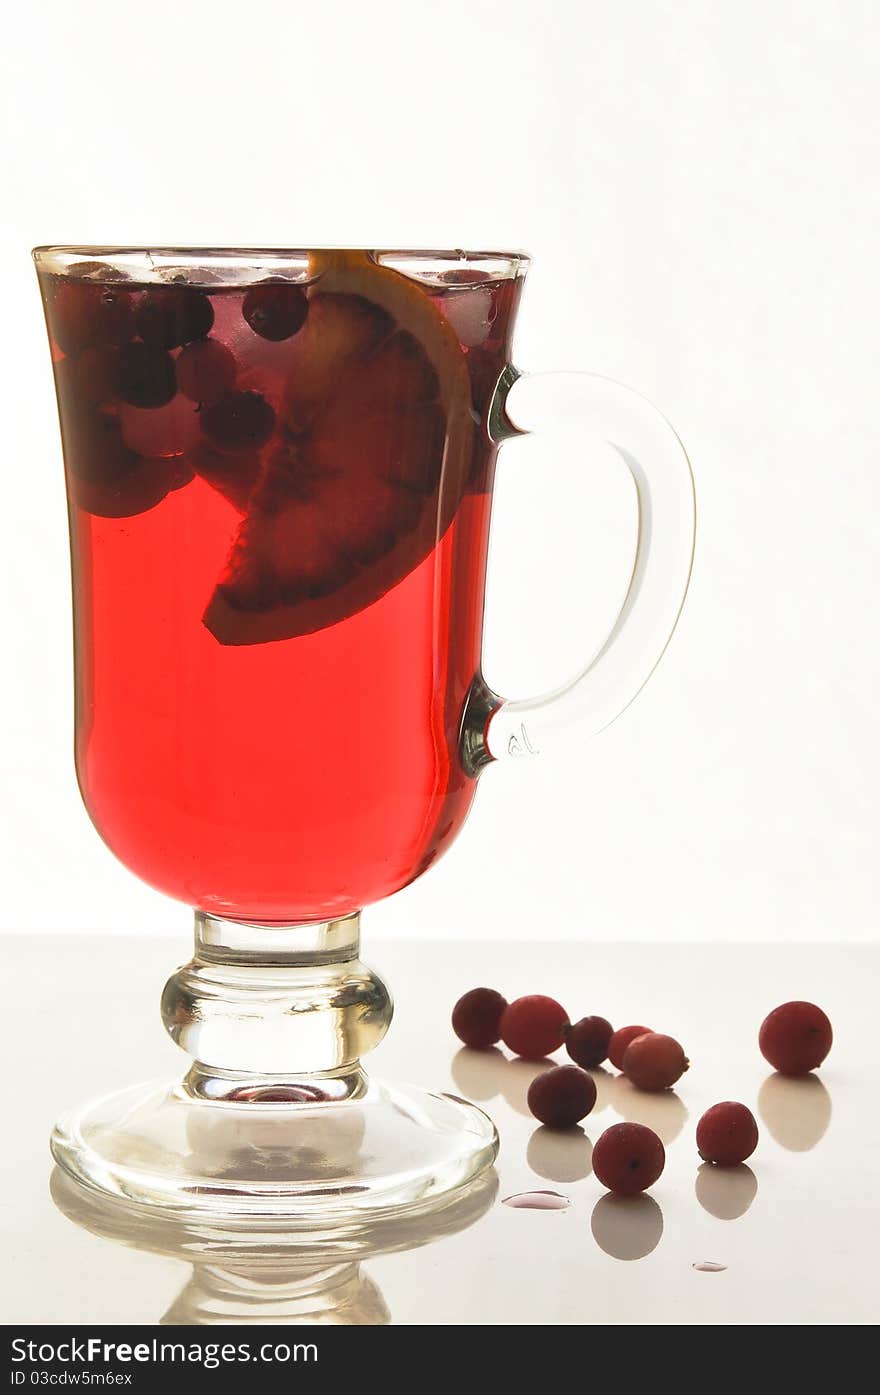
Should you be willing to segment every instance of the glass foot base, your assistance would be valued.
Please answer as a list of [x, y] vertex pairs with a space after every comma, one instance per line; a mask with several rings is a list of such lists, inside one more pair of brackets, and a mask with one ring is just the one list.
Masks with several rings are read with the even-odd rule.
[[182, 1085], [145, 1084], [105, 1097], [58, 1121], [50, 1143], [55, 1160], [78, 1182], [100, 1193], [173, 1215], [214, 1218], [230, 1224], [281, 1221], [288, 1228], [332, 1234], [372, 1216], [417, 1214], [447, 1204], [493, 1164], [499, 1143], [493, 1123], [481, 1110], [463, 1100], [410, 1087], [365, 1082], [362, 1091], [345, 1099], [325, 1101], [279, 1099], [264, 1089], [259, 1099], [215, 1100], [197, 1097]]

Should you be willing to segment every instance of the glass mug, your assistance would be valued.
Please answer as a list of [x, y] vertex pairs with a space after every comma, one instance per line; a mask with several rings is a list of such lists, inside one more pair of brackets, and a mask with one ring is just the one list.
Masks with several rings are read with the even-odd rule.
[[[346, 1227], [368, 1212], [427, 1208], [450, 1198], [493, 1162], [498, 1138], [483, 1113], [456, 1098], [369, 1082], [359, 1059], [386, 1031], [392, 1010], [386, 988], [358, 959], [359, 911], [417, 878], [457, 836], [485, 765], [546, 750], [573, 721], [589, 733], [604, 728], [637, 694], [667, 645], [688, 587], [694, 540], [694, 490], [685, 451], [667, 422], [639, 395], [592, 374], [521, 375], [511, 364], [511, 337], [528, 258], [515, 253], [46, 248], [34, 252], [53, 356], [69, 496], [76, 670], [76, 765], [84, 802], [99, 832], [121, 861], [151, 885], [196, 907], [196, 955], [165, 986], [163, 1021], [194, 1061], [182, 1084], [125, 1091], [60, 1121], [52, 1151], [73, 1176], [99, 1190], [173, 1211]], [[571, 684], [540, 698], [505, 702], [486, 687], [480, 669], [485, 576], [495, 455], [504, 438], [573, 417], [581, 430], [609, 441], [631, 470], [639, 502], [638, 544], [628, 594], [608, 640]]]

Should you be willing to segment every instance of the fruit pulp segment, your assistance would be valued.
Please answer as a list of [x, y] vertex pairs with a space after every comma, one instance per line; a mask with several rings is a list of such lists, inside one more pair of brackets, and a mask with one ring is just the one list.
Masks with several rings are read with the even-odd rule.
[[507, 359], [517, 283], [423, 285], [349, 258], [306, 289], [272, 282], [248, 289], [122, 286], [86, 267], [80, 280], [44, 278], [43, 289], [55, 365], [71, 507], [77, 689], [77, 768], [86, 805], [100, 833], [127, 867], [165, 892], [216, 914], [260, 921], [311, 920], [347, 914], [404, 886], [440, 854], [460, 828], [475, 789], [458, 756], [464, 700], [479, 671], [484, 580], [494, 451], [486, 430], [489, 399]]

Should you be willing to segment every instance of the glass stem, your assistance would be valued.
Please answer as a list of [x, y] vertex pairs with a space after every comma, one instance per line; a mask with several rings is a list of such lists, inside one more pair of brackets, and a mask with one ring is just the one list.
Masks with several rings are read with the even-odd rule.
[[162, 996], [162, 1019], [172, 1039], [194, 1059], [183, 1086], [197, 1097], [239, 1102], [338, 1099], [362, 1095], [366, 1085], [359, 1058], [379, 1043], [387, 1030], [394, 1010], [386, 986], [359, 958], [359, 914], [313, 924], [276, 926], [245, 924], [195, 912], [195, 956], [169, 979]]

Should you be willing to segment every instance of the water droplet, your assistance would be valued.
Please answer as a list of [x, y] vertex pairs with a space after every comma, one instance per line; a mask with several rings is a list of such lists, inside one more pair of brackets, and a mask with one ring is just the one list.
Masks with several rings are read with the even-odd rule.
[[721, 1272], [727, 1270], [727, 1265], [719, 1262], [711, 1261], [702, 1261], [692, 1263], [692, 1269], [702, 1272]]
[[554, 1210], [567, 1209], [571, 1203], [569, 1198], [557, 1192], [548, 1190], [539, 1190], [520, 1193], [503, 1199], [503, 1204], [519, 1209]]

